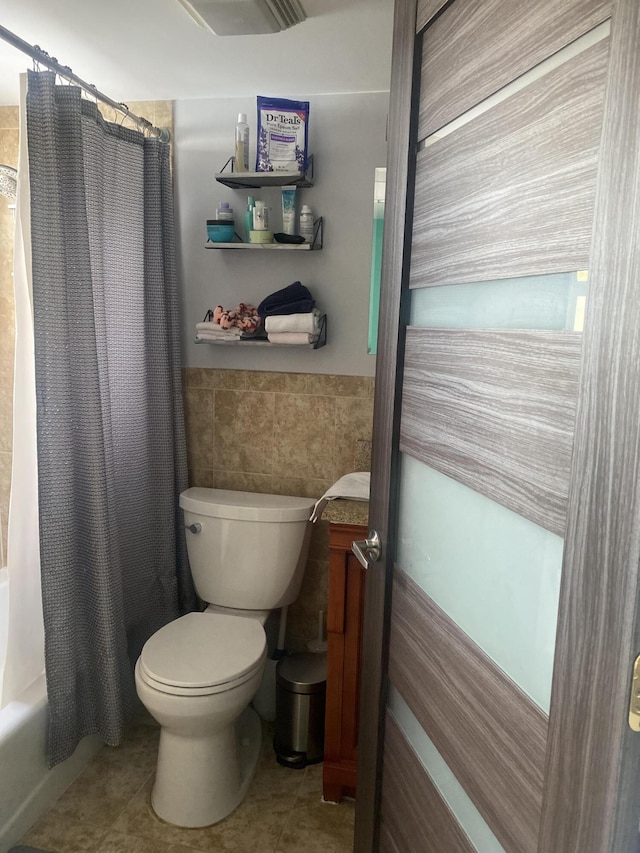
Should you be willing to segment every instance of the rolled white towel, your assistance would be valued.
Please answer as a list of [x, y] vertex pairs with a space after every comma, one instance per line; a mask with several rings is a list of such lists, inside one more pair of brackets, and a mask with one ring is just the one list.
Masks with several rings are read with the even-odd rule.
[[314, 343], [317, 339], [318, 335], [298, 332], [277, 332], [277, 333], [268, 333], [268, 340], [272, 343], [277, 344], [302, 345]]
[[319, 332], [321, 312], [314, 308], [312, 312], [286, 315], [273, 315], [265, 318], [265, 329], [267, 334], [284, 332], [293, 333], [305, 333], [313, 335]]

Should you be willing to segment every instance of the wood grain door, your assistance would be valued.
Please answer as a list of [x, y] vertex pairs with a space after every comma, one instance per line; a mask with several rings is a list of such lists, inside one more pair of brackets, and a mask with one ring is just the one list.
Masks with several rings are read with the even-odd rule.
[[382, 538], [382, 557], [367, 573], [355, 850], [409, 853], [463, 851], [545, 853], [629, 853], [636, 850], [640, 809], [640, 737], [628, 724], [633, 661], [640, 652], [639, 592], [640, 523], [640, 5], [636, 0], [396, 0], [389, 142], [370, 520]]

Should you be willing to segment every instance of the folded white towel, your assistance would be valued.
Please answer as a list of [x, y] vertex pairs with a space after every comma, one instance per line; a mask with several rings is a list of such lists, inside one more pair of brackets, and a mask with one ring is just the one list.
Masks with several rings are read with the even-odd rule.
[[316, 522], [321, 516], [327, 503], [331, 500], [339, 498], [345, 499], [366, 501], [369, 500], [370, 485], [370, 472], [354, 472], [343, 476], [331, 486], [315, 504], [310, 519], [311, 522]]
[[201, 340], [213, 340], [232, 341], [236, 341], [240, 339], [241, 333], [238, 329], [236, 334], [236, 332], [221, 330], [217, 332], [213, 331], [196, 331], [196, 339]]
[[271, 343], [278, 344], [301, 345], [309, 344], [315, 342], [317, 339], [318, 335], [298, 332], [274, 332], [268, 334], [268, 339]]
[[242, 334], [242, 330], [238, 327], [231, 327], [228, 329], [223, 329], [218, 323], [212, 322], [201, 322], [196, 324], [196, 331], [199, 332], [216, 333], [216, 334], [220, 333], [226, 335], [238, 335]]
[[267, 334], [284, 332], [297, 333], [317, 334], [319, 330], [319, 322], [321, 314], [317, 308], [310, 312], [286, 315], [275, 315], [266, 317], [265, 322], [265, 329]]

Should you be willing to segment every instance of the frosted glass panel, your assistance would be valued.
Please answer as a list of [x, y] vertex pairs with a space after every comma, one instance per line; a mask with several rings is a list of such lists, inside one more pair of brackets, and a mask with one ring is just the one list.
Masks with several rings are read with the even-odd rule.
[[561, 538], [403, 453], [401, 462], [398, 545], [397, 562], [478, 645], [548, 714], [549, 707], [563, 546]]
[[416, 289], [411, 291], [411, 325], [420, 327], [540, 329], [581, 331], [588, 284], [586, 271], [549, 275]]
[[400, 728], [413, 748], [435, 786], [476, 848], [481, 853], [504, 853], [504, 849], [500, 844], [436, 748], [423, 729], [398, 691], [391, 684], [389, 692], [388, 706]]

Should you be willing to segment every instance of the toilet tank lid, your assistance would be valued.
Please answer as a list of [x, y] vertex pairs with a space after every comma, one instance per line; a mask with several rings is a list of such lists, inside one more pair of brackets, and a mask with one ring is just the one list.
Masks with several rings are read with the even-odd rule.
[[193, 487], [180, 494], [179, 504], [185, 510], [206, 516], [240, 520], [273, 522], [282, 521], [300, 521], [309, 520], [314, 503], [314, 499], [282, 495], [263, 494], [220, 489]]

